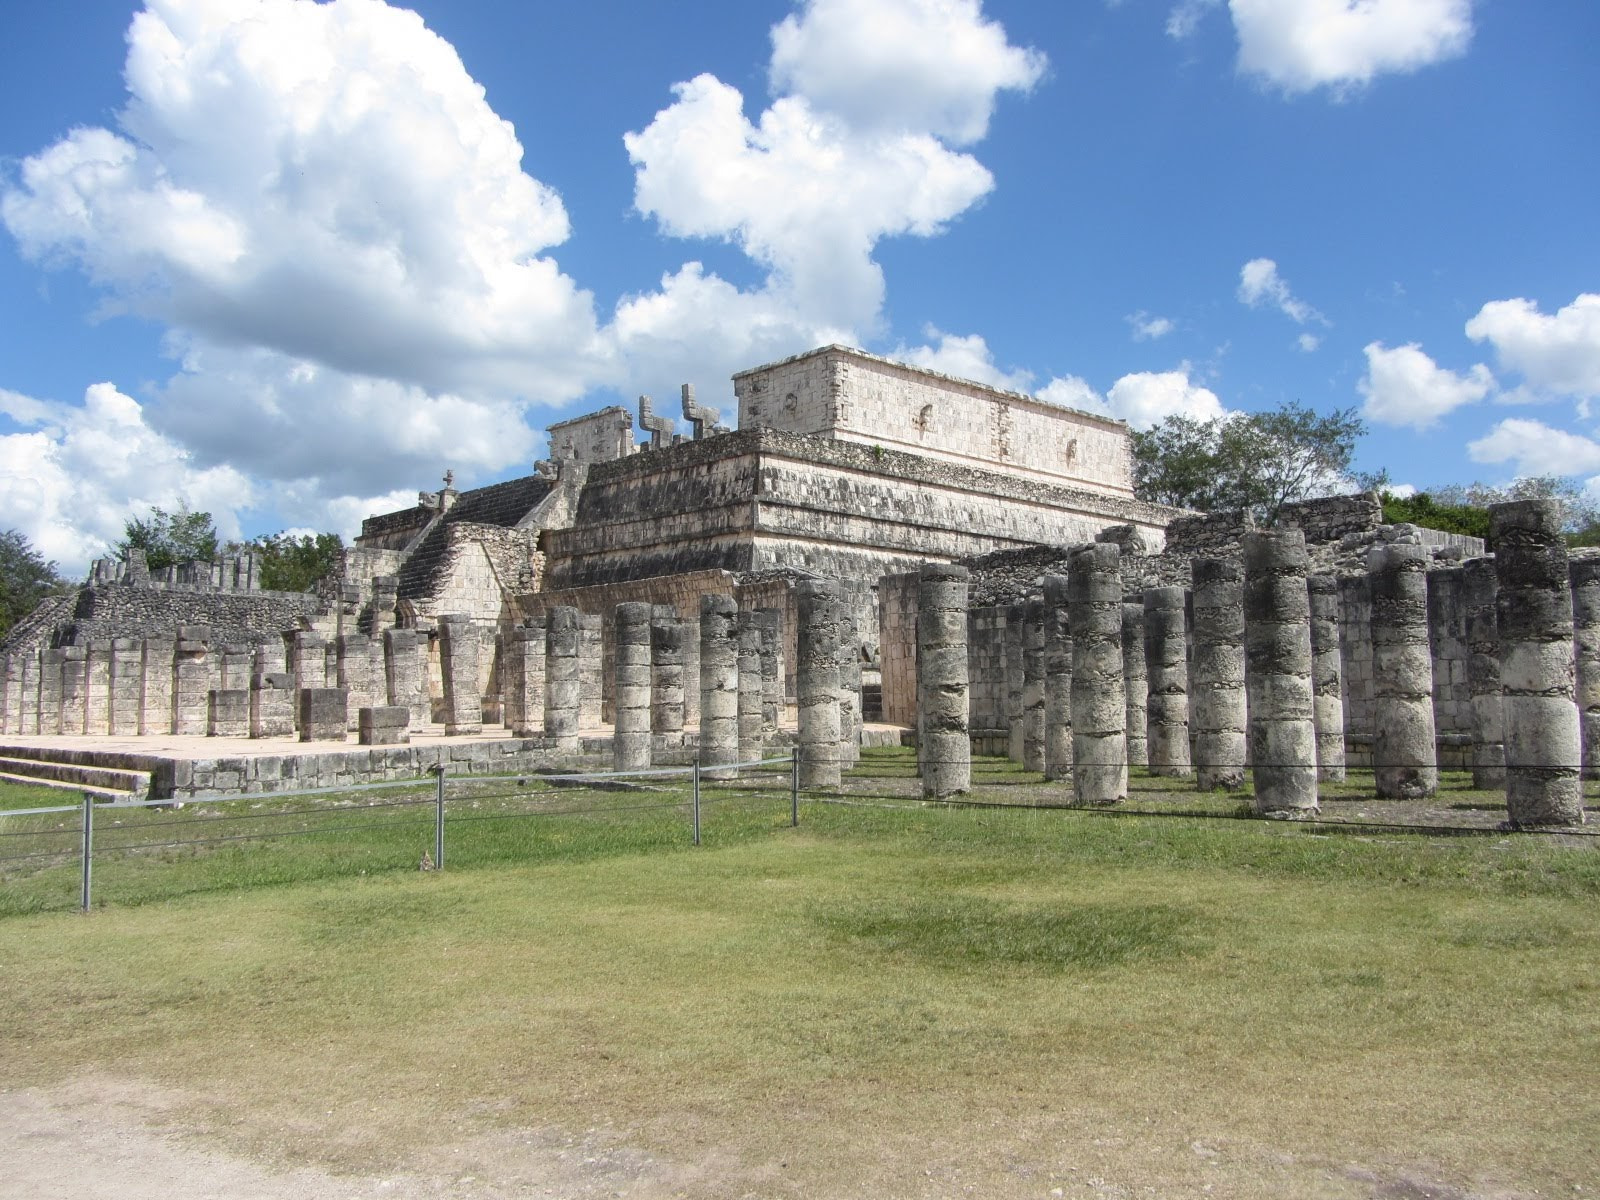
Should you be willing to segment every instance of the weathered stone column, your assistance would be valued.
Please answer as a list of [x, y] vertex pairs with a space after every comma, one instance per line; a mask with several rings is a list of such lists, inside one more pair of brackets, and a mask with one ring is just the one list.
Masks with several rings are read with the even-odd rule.
[[839, 682], [841, 746], [840, 757], [842, 769], [848, 769], [856, 765], [860, 758], [860, 744], [863, 730], [861, 693], [862, 687], [862, 672], [860, 652], [860, 640], [848, 597], [842, 597], [840, 611], [840, 661]]
[[143, 669], [143, 656], [141, 644], [132, 638], [120, 637], [111, 642], [109, 725], [109, 733], [118, 736], [138, 735], [140, 729], [140, 703]]
[[173, 639], [162, 637], [144, 638], [142, 645], [141, 686], [139, 717], [139, 733], [145, 736], [171, 734], [174, 728], [173, 690], [175, 678], [176, 643]]
[[1069, 558], [1068, 609], [1073, 651], [1071, 693], [1075, 795], [1079, 804], [1110, 805], [1126, 800], [1128, 771], [1125, 725], [1127, 713], [1123, 656], [1123, 598], [1119, 548], [1112, 543], [1095, 543], [1073, 549]]
[[506, 658], [503, 685], [503, 717], [513, 736], [521, 738], [537, 736], [543, 732], [546, 640], [545, 617], [541, 615], [518, 627], [512, 629], [506, 643]]
[[703, 767], [725, 765], [737, 761], [738, 743], [738, 695], [739, 677], [735, 633], [736, 605], [731, 595], [707, 594], [700, 597], [700, 657], [701, 679], [700, 761]]
[[256, 670], [252, 677], [249, 696], [249, 736], [254, 738], [294, 736], [296, 723], [297, 693], [293, 686], [293, 677], [285, 671]]
[[21, 733], [21, 665], [23, 652], [4, 656], [3, 679], [0, 683], [4, 694], [0, 699], [0, 730], [8, 734]]
[[686, 727], [698, 727], [700, 720], [701, 680], [700, 665], [700, 640], [698, 610], [697, 606], [694, 613], [681, 619], [682, 629], [681, 639], [683, 658], [684, 720]]
[[544, 718], [544, 733], [558, 752], [571, 753], [579, 750], [580, 681], [579, 642], [580, 630], [578, 609], [568, 606], [555, 606], [547, 613], [546, 680]]
[[685, 685], [684, 656], [685, 624], [677, 618], [675, 610], [667, 608], [654, 617], [652, 625], [652, 727], [657, 755], [681, 748], [685, 723]]
[[294, 675], [297, 690], [308, 688], [321, 689], [327, 686], [326, 656], [324, 640], [321, 634], [308, 631], [295, 631], [289, 646], [289, 672]]
[[1024, 759], [1024, 640], [1025, 606], [1021, 604], [1010, 604], [1005, 611], [1004, 665], [1005, 669], [1005, 711], [1008, 734], [1008, 759], [1021, 764]]
[[919, 575], [917, 632], [918, 694], [918, 762], [924, 798], [936, 800], [971, 790], [971, 746], [969, 734], [969, 677], [967, 622], [969, 571], [961, 565], [924, 564]]
[[[206, 734], [209, 718], [208, 696], [211, 686], [208, 641], [211, 629], [203, 626], [180, 626], [173, 664], [173, 733], [181, 735], [202, 736]], [[320, 638], [316, 658], [317, 664], [322, 662]]]
[[1474, 558], [1463, 564], [1463, 604], [1465, 612], [1465, 636], [1469, 652], [1468, 677], [1473, 718], [1473, 743], [1471, 761], [1474, 787], [1482, 789], [1505, 787], [1505, 750], [1496, 599], [1498, 587], [1494, 560], [1489, 558]]
[[1125, 731], [1128, 765], [1148, 765], [1147, 725], [1148, 721], [1148, 672], [1145, 658], [1144, 609], [1140, 597], [1125, 598], [1121, 616], [1122, 628], [1121, 633], [1125, 696]]
[[446, 736], [478, 734], [482, 732], [482, 698], [479, 688], [480, 634], [466, 614], [445, 614], [438, 618], [440, 645], [440, 670], [443, 693]]
[[55, 648], [43, 650], [41, 654], [38, 696], [38, 733], [42, 735], [57, 735], [62, 733], [62, 691], [65, 657], [64, 649]]
[[1576, 700], [1579, 712], [1582, 760], [1582, 779], [1600, 779], [1600, 558], [1586, 558], [1570, 562], [1570, 575], [1573, 604], [1576, 680]]
[[83, 733], [92, 736], [106, 736], [110, 730], [111, 648], [111, 642], [106, 639], [94, 639], [86, 646], [84, 693]]
[[1431, 556], [1423, 546], [1393, 544], [1373, 547], [1368, 562], [1372, 601], [1371, 625], [1375, 711], [1373, 757], [1376, 791], [1380, 798], [1418, 798], [1432, 795], [1438, 787], [1436, 732], [1434, 719], [1432, 658], [1427, 625], [1427, 570]]
[[1191, 772], [1186, 614], [1186, 589], [1179, 587], [1148, 588], [1143, 595], [1143, 616], [1148, 687], [1147, 720], [1147, 759], [1151, 775], [1166, 777], [1187, 777]]
[[780, 610], [772, 608], [756, 609], [755, 617], [760, 639], [763, 729], [765, 733], [772, 734], [778, 730], [783, 713], [784, 701], [784, 681], [782, 647], [782, 623]]
[[1301, 530], [1246, 531], [1242, 539], [1246, 665], [1250, 747], [1257, 814], [1292, 820], [1313, 815], [1319, 810], [1315, 738], [1312, 714], [1311, 651], [1306, 548]]
[[1326, 781], [1342, 781], [1346, 778], [1341, 651], [1339, 635], [1339, 589], [1337, 577], [1330, 575], [1313, 575], [1308, 578], [1312, 650], [1313, 720], [1316, 738], [1319, 779]]
[[336, 678], [338, 687], [345, 690], [348, 698], [347, 710], [348, 730], [359, 730], [359, 708], [372, 706], [375, 702], [371, 661], [371, 640], [368, 635], [357, 633], [346, 633], [337, 638]]
[[837, 787], [841, 783], [838, 648], [841, 640], [842, 608], [839, 584], [834, 580], [804, 579], [797, 584], [797, 672], [800, 786], [808, 788]]
[[417, 631], [413, 629], [390, 628], [384, 631], [385, 681], [389, 705], [407, 707], [410, 713], [410, 727], [415, 730], [431, 721], [431, 708], [424, 679], [421, 673]]
[[1025, 605], [1022, 636], [1023, 674], [1022, 718], [1023, 734], [1023, 766], [1025, 770], [1041, 772], [1045, 770], [1046, 700], [1046, 614], [1044, 602], [1041, 597], [1029, 597]]
[[1071, 779], [1074, 759], [1071, 696], [1073, 673], [1073, 644], [1068, 611], [1068, 576], [1056, 574], [1044, 576], [1043, 590], [1046, 613], [1045, 636], [1045, 707], [1044, 776], [1051, 781]]
[[42, 657], [43, 651], [36, 649], [24, 652], [22, 658], [21, 724], [19, 732], [28, 735], [38, 734], [40, 730], [40, 720], [39, 699]]
[[1575, 689], [1574, 627], [1567, 551], [1561, 531], [1561, 508], [1555, 500], [1526, 500], [1490, 506], [1490, 518], [1498, 585], [1497, 604], [1505, 741], [1508, 821], [1513, 828], [1583, 824], [1581, 780], [1581, 731]]
[[761, 649], [761, 634], [754, 611], [741, 611], [736, 616], [736, 642], [738, 685], [737, 708], [737, 755], [740, 762], [755, 761], [761, 757], [763, 745], [763, 699]]
[[603, 692], [604, 618], [599, 615], [579, 612], [579, 631], [579, 722], [581, 728], [598, 728], [602, 723]]
[[1239, 790], [1245, 778], [1247, 714], [1244, 643], [1243, 576], [1241, 561], [1231, 558], [1194, 558], [1191, 565], [1193, 590], [1194, 644], [1191, 668], [1191, 720], [1194, 736], [1192, 752], [1198, 790]]
[[651, 715], [651, 605], [641, 602], [627, 602], [616, 606], [614, 613], [614, 708], [613, 761], [615, 771], [647, 770], [652, 764]]

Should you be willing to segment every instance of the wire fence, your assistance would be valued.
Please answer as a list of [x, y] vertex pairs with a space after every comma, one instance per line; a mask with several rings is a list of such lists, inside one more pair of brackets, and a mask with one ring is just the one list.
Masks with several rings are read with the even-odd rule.
[[[559, 842], [599, 845], [605, 838], [572, 834], [569, 822], [600, 823], [612, 831], [608, 844], [644, 848], [683, 841], [700, 846], [706, 813], [715, 809], [772, 824], [775, 808], [797, 827], [802, 797], [808, 804], [903, 809], [1068, 810], [1096, 815], [1234, 821], [1267, 819], [1254, 808], [1254, 781], [1248, 769], [1238, 790], [1199, 791], [1194, 778], [1159, 775], [1137, 765], [1129, 770], [1126, 798], [1113, 806], [1079, 805], [1070, 778], [1050, 781], [1006, 758], [974, 756], [969, 792], [934, 800], [924, 797], [916, 752], [898, 749], [865, 754], [838, 788], [801, 790], [799, 753], [711, 767], [698, 764], [627, 771], [454, 775], [436, 767], [431, 778], [179, 800], [95, 802], [0, 811], [0, 913], [68, 906], [68, 873], [74, 906], [87, 910], [96, 902], [95, 868], [137, 862], [155, 876], [167, 865], [237, 854], [190, 889], [256, 885], [359, 870], [440, 869], [460, 850], [475, 862], [533, 860]], [[1301, 815], [1298, 827], [1339, 832], [1401, 831], [1452, 836], [1504, 834], [1504, 790], [1476, 788], [1469, 770], [1443, 770], [1433, 793], [1393, 803], [1376, 797], [1377, 768], [1353, 765], [1343, 779], [1318, 782], [1321, 810]], [[134, 898], [167, 896], [183, 886], [121, 876], [120, 889]], [[255, 846], [318, 848], [285, 853], [287, 862], [269, 863]], [[1529, 831], [1596, 838], [1600, 827]], [[44, 879], [28, 896], [6, 895]], [[1592, 808], [1596, 783], [1584, 782]]]
[[798, 758], [791, 755], [708, 766], [692, 765], [617, 772], [528, 773], [502, 776], [454, 775], [434, 767], [433, 778], [375, 782], [330, 788], [176, 799], [103, 801], [86, 792], [80, 804], [0, 810], [0, 882], [10, 884], [41, 871], [77, 865], [76, 906], [87, 912], [95, 903], [95, 865], [126, 858], [164, 856], [166, 860], [255, 843], [281, 843], [296, 839], [363, 839], [370, 847], [373, 834], [404, 830], [403, 844], [414, 853], [419, 833], [428, 834], [418, 865], [425, 870], [443, 870], [449, 845], [447, 829], [493, 822], [531, 822], [543, 818], [609, 818], [681, 812], [684, 837], [700, 846], [706, 810], [718, 804], [754, 800], [767, 808], [781, 801], [790, 825], [799, 825]]

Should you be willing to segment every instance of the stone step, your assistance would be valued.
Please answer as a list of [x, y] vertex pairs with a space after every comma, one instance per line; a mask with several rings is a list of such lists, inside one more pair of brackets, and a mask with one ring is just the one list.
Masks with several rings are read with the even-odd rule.
[[[130, 792], [76, 784], [31, 776], [23, 776], [0, 771], [0, 782], [35, 786], [53, 793], [48, 799], [60, 803], [68, 803], [88, 793], [98, 802], [122, 803], [145, 798]], [[56, 805], [41, 803], [39, 807], [52, 807]]]
[[15, 781], [52, 785], [73, 790], [103, 793], [114, 798], [142, 798], [150, 794], [151, 772], [55, 761], [40, 758], [0, 757], [0, 777]]

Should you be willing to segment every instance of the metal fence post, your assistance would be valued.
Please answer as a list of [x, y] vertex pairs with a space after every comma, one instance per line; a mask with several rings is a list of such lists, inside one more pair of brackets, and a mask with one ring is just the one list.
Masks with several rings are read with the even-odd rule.
[[797, 827], [799, 822], [799, 750], [797, 745], [791, 749], [791, 827]]
[[698, 755], [693, 765], [692, 786], [693, 845], [697, 846], [701, 845], [700, 781], [700, 762]]
[[91, 903], [91, 872], [93, 816], [93, 796], [85, 791], [83, 795], [82, 843], [81, 911], [86, 912], [90, 911]]
[[437, 773], [437, 788], [434, 857], [436, 869], [442, 870], [444, 866], [444, 856], [445, 796], [446, 792], [445, 771], [443, 764], [439, 764], [435, 769]]

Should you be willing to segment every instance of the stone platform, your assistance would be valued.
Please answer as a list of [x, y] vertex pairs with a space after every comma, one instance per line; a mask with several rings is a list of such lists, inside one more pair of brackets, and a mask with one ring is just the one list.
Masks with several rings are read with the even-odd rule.
[[[433, 766], [443, 764], [450, 775], [491, 775], [564, 769], [611, 770], [612, 763], [611, 726], [580, 730], [579, 752], [559, 752], [542, 737], [518, 738], [502, 727], [486, 726], [481, 734], [446, 737], [442, 723], [411, 729], [409, 745], [361, 746], [353, 742], [302, 742], [295, 738], [236, 738], [172, 735], [113, 737], [7, 735], [0, 743], [0, 758], [82, 768], [86, 772], [118, 772], [149, 781], [145, 792], [125, 791], [124, 796], [141, 799], [191, 799], [205, 796], [291, 791], [425, 777]], [[686, 729], [681, 745], [657, 755], [660, 766], [692, 763], [698, 731]], [[899, 745], [902, 732], [898, 726], [868, 725], [862, 741], [868, 746]], [[782, 754], [793, 743], [794, 730], [787, 727], [768, 740], [768, 755]], [[88, 784], [77, 788], [57, 778], [54, 782], [70, 791], [103, 791]]]

